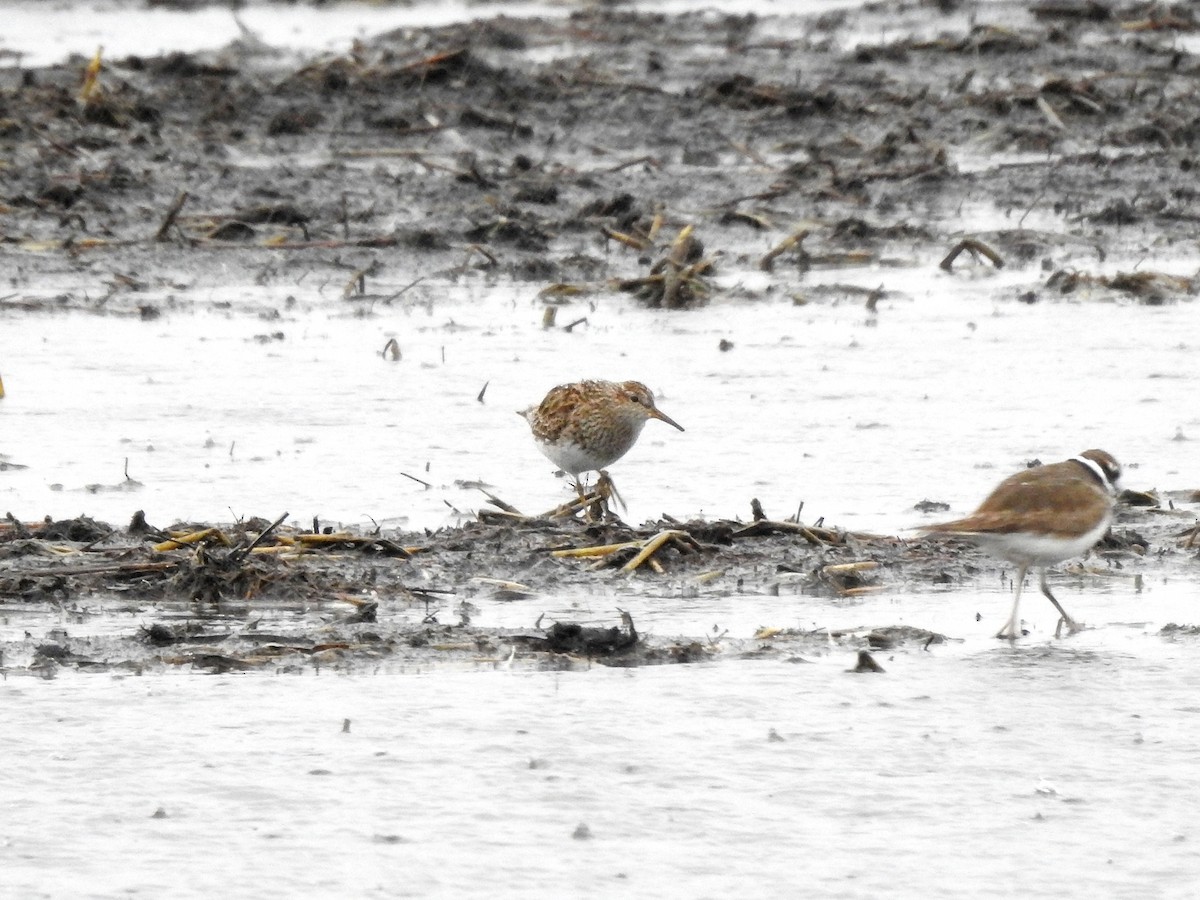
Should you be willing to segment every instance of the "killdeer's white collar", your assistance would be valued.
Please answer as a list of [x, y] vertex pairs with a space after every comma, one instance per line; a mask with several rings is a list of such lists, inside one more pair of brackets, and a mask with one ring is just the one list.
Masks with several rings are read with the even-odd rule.
[[1104, 487], [1109, 494], [1115, 494], [1116, 486], [1114, 482], [1102, 466], [1094, 460], [1082, 455], [1070, 457], [1070, 461], [1077, 462], [1085, 466], [1096, 478], [1100, 485]]

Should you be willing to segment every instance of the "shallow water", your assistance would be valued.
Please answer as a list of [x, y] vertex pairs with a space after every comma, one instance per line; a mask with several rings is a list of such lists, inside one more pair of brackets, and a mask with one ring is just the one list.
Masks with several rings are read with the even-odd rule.
[[[766, 662], [543, 674], [503, 672], [301, 677], [127, 677], [68, 675], [48, 683], [11, 679], [0, 686], [6, 713], [0, 755], [5, 760], [0, 882], [10, 897], [251, 894], [266, 884], [285, 895], [424, 896], [794, 896], [799, 889], [821, 897], [917, 896], [1188, 897], [1200, 868], [1194, 811], [1188, 802], [1199, 766], [1194, 646], [1144, 635], [1114, 648], [1085, 636], [1078, 643], [946, 646], [891, 657], [885, 676], [852, 676], [839, 656], [804, 664]], [[583, 824], [591, 839], [572, 839]]]
[[[542, 308], [531, 287], [504, 285], [439, 291], [424, 304], [382, 307], [362, 318], [348, 305], [297, 291], [297, 304], [270, 322], [235, 312], [173, 312], [152, 323], [113, 317], [3, 314], [4, 454], [28, 469], [0, 471], [0, 505], [24, 519], [85, 513], [121, 526], [139, 508], [155, 523], [291, 513], [293, 520], [438, 526], [487, 503], [476, 482], [529, 513], [549, 509], [571, 493], [535, 448], [516, 410], [537, 402], [551, 385], [583, 377], [638, 378], [651, 386], [685, 433], [650, 422], [634, 450], [611, 469], [635, 523], [668, 512], [676, 516], [747, 517], [753, 496], [775, 517], [791, 515], [803, 501], [804, 520], [890, 533], [921, 524], [912, 504], [926, 498], [949, 502], [956, 513], [973, 507], [997, 479], [1032, 458], [1054, 461], [1096, 445], [1112, 451], [1127, 468], [1127, 487], [1194, 488], [1193, 439], [1200, 434], [1200, 374], [1190, 362], [1200, 338], [1191, 305], [1152, 307], [1076, 301], [1013, 303], [996, 279], [954, 279], [926, 271], [844, 273], [846, 279], [895, 291], [873, 316], [856, 300], [795, 305], [785, 277], [759, 301], [718, 301], [704, 309], [664, 315], [612, 294], [559, 310], [559, 323], [586, 316], [588, 323], [570, 332], [541, 329]], [[391, 336], [401, 346], [401, 361], [384, 360], [380, 351]]]

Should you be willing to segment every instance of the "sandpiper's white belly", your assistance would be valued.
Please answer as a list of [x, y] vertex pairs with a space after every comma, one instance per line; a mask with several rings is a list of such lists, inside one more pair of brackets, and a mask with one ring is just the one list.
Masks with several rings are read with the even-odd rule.
[[573, 476], [577, 476], [581, 472], [597, 470], [612, 463], [619, 455], [609, 458], [599, 456], [593, 451], [586, 449], [571, 441], [563, 441], [552, 443], [538, 440], [536, 443], [540, 451], [560, 469]]
[[1019, 565], [1048, 566], [1084, 554], [1102, 538], [1108, 530], [1112, 518], [1111, 511], [1090, 531], [1075, 537], [1029, 533], [986, 533], [976, 532], [966, 535], [997, 556]]

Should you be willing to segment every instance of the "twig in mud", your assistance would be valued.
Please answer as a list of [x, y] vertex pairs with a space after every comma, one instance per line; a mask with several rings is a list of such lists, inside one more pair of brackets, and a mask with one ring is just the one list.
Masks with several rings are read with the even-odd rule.
[[616, 173], [628, 168], [641, 164], [644, 164], [653, 169], [660, 169], [662, 164], [661, 161], [652, 156], [646, 155], [623, 162], [611, 167], [600, 170], [607, 173]]
[[164, 571], [177, 567], [180, 563], [177, 559], [157, 562], [142, 562], [87, 565], [83, 566], [26, 570], [12, 569], [11, 574], [30, 578], [90, 575], [97, 574], [133, 574]]
[[108, 539], [117, 533], [117, 529], [111, 529], [106, 533], [80, 548], [80, 552], [87, 552], [93, 549], [97, 545]]
[[979, 240], [972, 238], [962, 240], [954, 246], [944, 259], [940, 262], [939, 267], [945, 271], [950, 272], [954, 262], [962, 252], [969, 251], [973, 254], [981, 255], [988, 259], [996, 269], [1003, 268], [1005, 263], [1002, 257], [994, 250]]
[[1035, 104], [1051, 126], [1062, 131], [1068, 131], [1067, 127], [1057, 113], [1045, 98], [1043, 94], [1039, 93], [1035, 99]]
[[706, 639], [711, 649], [718, 649], [721, 641], [728, 636], [728, 629], [725, 630], [721, 631], [713, 636], [705, 635]]
[[478, 244], [470, 244], [467, 248], [467, 254], [462, 263], [461, 271], [465, 272], [470, 261], [473, 255], [477, 254], [481, 256], [487, 261], [487, 268], [495, 268], [499, 266], [499, 259], [492, 252], [482, 245]]
[[157, 242], [163, 242], [167, 240], [168, 233], [175, 223], [178, 216], [189, 197], [188, 191], [181, 191], [177, 196], [172, 204], [168, 209], [156, 234], [154, 240]]
[[400, 472], [399, 474], [422, 485], [427, 489], [432, 489], [432, 485], [428, 482], [404, 472]]
[[588, 317], [581, 317], [564, 326], [563, 329], [566, 333], [572, 333], [575, 327], [582, 324], [588, 324]]
[[517, 524], [536, 521], [535, 518], [516, 511], [481, 509], [476, 513], [479, 521], [489, 524]]
[[415, 553], [421, 552], [423, 548], [415, 546], [404, 547], [389, 539], [383, 538], [377, 534], [364, 536], [342, 533], [304, 533], [291, 536], [279, 536], [279, 547], [257, 548], [256, 553], [263, 553], [301, 549], [315, 549], [327, 546], [346, 546], [359, 550], [381, 549], [389, 555], [405, 559], [411, 558]]
[[384, 298], [383, 302], [387, 303], [398, 298], [425, 280], [425, 276], [420, 276], [394, 293]]
[[766, 231], [773, 227], [769, 218], [761, 214], [747, 212], [735, 209], [727, 211], [722, 215], [720, 220], [721, 224], [739, 223], [747, 225], [755, 230]]
[[619, 232], [607, 226], [601, 226], [600, 231], [605, 238], [615, 241], [640, 252], [649, 249], [653, 243], [648, 238]]
[[873, 570], [879, 568], [880, 564], [876, 561], [870, 560], [866, 560], [847, 563], [831, 564], [824, 566], [821, 570], [824, 575], [841, 575]]
[[349, 299], [356, 294], [360, 296], [366, 295], [366, 277], [378, 273], [378, 260], [373, 260], [371, 264], [354, 272], [345, 285], [342, 292], [343, 299]]
[[777, 171], [778, 167], [772, 165], [768, 162], [756, 151], [746, 143], [731, 139], [722, 135], [724, 142], [740, 155], [766, 170]]
[[248, 555], [277, 528], [281, 525], [288, 515], [286, 511], [276, 520], [259, 534], [248, 546], [243, 549], [235, 549], [230, 555], [230, 560], [239, 563]]
[[395, 71], [402, 72], [413, 72], [420, 71], [423, 76], [431, 70], [442, 67], [451, 62], [455, 62], [468, 52], [468, 48], [464, 46], [447, 51], [440, 52], [413, 62], [401, 66]]
[[866, 303], [866, 310], [871, 313], [877, 313], [877, 303], [884, 295], [884, 287], [881, 285], [869, 294]]
[[[662, 209], [658, 207], [653, 216], [650, 225], [646, 232], [646, 236], [652, 243], [656, 241], [659, 234], [665, 222], [665, 215]], [[686, 229], [690, 235], [690, 226]]]
[[505, 579], [486, 576], [474, 576], [469, 580], [476, 584], [495, 589], [495, 593], [490, 599], [505, 600], [526, 598], [537, 594], [535, 589], [523, 583]]
[[483, 386], [479, 392], [476, 398], [477, 402], [482, 404], [484, 401], [484, 397], [490, 381], [487, 381]]
[[802, 251], [802, 243], [812, 231], [806, 227], [802, 227], [796, 230], [764, 255], [759, 262], [759, 268], [764, 271], [769, 272], [773, 271], [774, 262], [782, 254], [794, 248]]
[[510, 514], [524, 517], [522, 513], [515, 507], [489, 492], [483, 489], [483, 492], [488, 499], [488, 501], [503, 511]]
[[1184, 549], [1192, 549], [1198, 537], [1200, 537], [1200, 523], [1198, 523], [1186, 533], [1187, 535], [1187, 540], [1184, 545]]
[[760, 536], [777, 532], [798, 534], [811, 544], [815, 546], [823, 546], [827, 544], [840, 544], [844, 542], [842, 536], [836, 531], [822, 528], [817, 525], [807, 526], [791, 522], [761, 519], [732, 532], [731, 537], [736, 538]]
[[842, 597], [855, 597], [884, 590], [884, 586], [863, 584], [859, 574], [878, 569], [880, 564], [872, 559], [848, 563], [827, 565], [818, 570], [818, 577], [828, 584]]
[[79, 158], [81, 154], [79, 150], [61, 143], [53, 139], [47, 134], [36, 126], [32, 121], [26, 119], [22, 119], [22, 128], [44, 142], [57, 152], [75, 158]]

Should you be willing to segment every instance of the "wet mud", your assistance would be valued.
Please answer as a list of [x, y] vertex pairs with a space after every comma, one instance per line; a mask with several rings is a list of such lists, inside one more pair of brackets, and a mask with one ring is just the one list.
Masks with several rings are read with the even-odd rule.
[[[223, 527], [177, 524], [160, 531], [139, 517], [122, 529], [84, 518], [31, 525], [10, 520], [0, 535], [0, 619], [11, 636], [0, 643], [0, 668], [6, 673], [53, 675], [64, 666], [88, 671], [192, 669], [207, 672], [391, 669], [422, 670], [434, 667], [565, 668], [597, 664], [627, 666], [753, 658], [802, 660], [832, 653], [861, 654], [853, 671], [877, 671], [871, 651], [918, 652], [953, 637], [887, 621], [852, 630], [763, 627], [751, 636], [644, 634], [628, 611], [606, 624], [548, 618], [545, 607], [566, 595], [661, 596], [664, 591], [781, 597], [781, 620], [790, 617], [797, 594], [812, 608], [866, 595], [978, 582], [1004, 567], [967, 543], [863, 534], [787, 521], [660, 521], [633, 528], [619, 521], [482, 514], [479, 522], [432, 532], [369, 534], [296, 529], [258, 518]], [[1075, 570], [1091, 578], [1123, 577], [1126, 566], [1188, 575], [1200, 560], [1195, 491], [1146, 506], [1146, 494], [1123, 503], [1111, 534]], [[528, 628], [477, 627], [471, 618], [487, 605], [517, 603], [526, 613]], [[53, 628], [18, 634], [20, 622], [59, 623]], [[1172, 638], [1189, 633], [1187, 623], [1163, 629]]]
[[[146, 316], [207, 301], [192, 292], [215, 283], [272, 285], [319, 279], [333, 302], [400, 303], [412, 289], [479, 273], [531, 283], [550, 304], [597, 290], [625, 289], [651, 306], [685, 307], [713, 296], [712, 272], [737, 267], [798, 274], [825, 267], [902, 266], [939, 258], [948, 271], [1000, 265], [1030, 272], [1024, 300], [1083, 293], [1161, 303], [1192, 296], [1195, 280], [1132, 266], [1144, 251], [1193, 241], [1196, 221], [1196, 59], [1177, 40], [1198, 30], [1195, 11], [1185, 5], [1044, 2], [964, 8], [956, 4], [883, 3], [811, 17], [637, 13], [604, 4], [557, 19], [494, 19], [442, 28], [404, 29], [360, 42], [345, 54], [299, 59], [247, 37], [217, 53], [68, 61], [56, 67], [0, 69], [1, 249], [8, 265], [7, 309], [101, 310]], [[963, 234], [964, 209], [977, 206], [1007, 227]], [[1132, 257], [1128, 272], [1097, 272], [1105, 259]]]
[[[938, 259], [950, 273], [1001, 266], [1027, 273], [1018, 297], [1028, 303], [1069, 294], [1156, 304], [1190, 299], [1195, 279], [1156, 271], [1100, 272], [1102, 263], [1195, 242], [1198, 60], [1177, 41], [1200, 27], [1191, 6], [1048, 1], [964, 10], [956, 4], [874, 4], [810, 18], [642, 14], [604, 5], [557, 19], [508, 19], [379, 35], [340, 55], [301, 60], [248, 38], [217, 53], [71, 61], [49, 68], [0, 68], [0, 246], [7, 282], [0, 309], [143, 316], [203, 305], [212, 285], [322, 283], [328, 304], [394, 304], [469, 275], [526, 282], [546, 300], [546, 327], [574, 327], [558, 306], [591, 292], [621, 290], [656, 308], [683, 308], [714, 299], [719, 270], [766, 270], [804, 302], [852, 290], [800, 279], [821, 268], [909, 266]], [[66, 622], [52, 641], [13, 633], [0, 648], [7, 673], [191, 667], [206, 671], [366, 667], [631, 665], [760, 656], [789, 657], [890, 648], [913, 652], [948, 637], [885, 623], [855, 633], [772, 631], [747, 638], [647, 635], [630, 614], [604, 624], [539, 619], [536, 598], [567, 592], [655, 590], [664, 579], [756, 595], [798, 590], [820, 601], [898, 587], [968, 582], [1000, 566], [967, 546], [771, 520], [605, 524], [518, 515], [501, 507], [467, 526], [430, 533], [326, 534], [255, 520], [220, 526], [9, 521], [0, 533], [0, 612], [9, 630], [31, 617]], [[1083, 565], [1100, 572], [1138, 565], [1194, 570], [1199, 552], [1195, 494], [1184, 491], [1123, 504], [1114, 532]], [[531, 608], [527, 629], [480, 628], [470, 622], [479, 605], [520, 601]], [[985, 206], [1006, 228], [963, 233], [964, 206]], [[245, 309], [275, 315], [266, 293]], [[854, 297], [871, 309], [879, 294]]]

